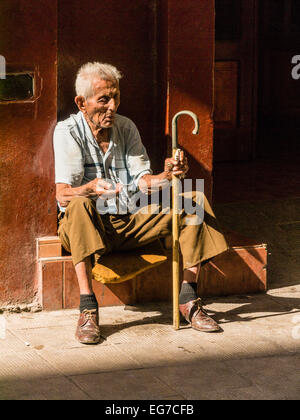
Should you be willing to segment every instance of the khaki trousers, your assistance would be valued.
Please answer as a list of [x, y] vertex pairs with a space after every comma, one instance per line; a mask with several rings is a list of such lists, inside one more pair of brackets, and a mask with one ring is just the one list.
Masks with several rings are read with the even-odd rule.
[[[96, 257], [118, 250], [130, 250], [142, 246], [155, 240], [172, 234], [172, 209], [164, 207], [160, 204], [154, 209], [153, 205], [149, 205], [141, 211], [135, 214], [117, 215], [99, 215], [94, 201], [84, 197], [77, 197], [72, 199], [66, 209], [65, 215], [60, 221], [58, 231], [63, 247], [71, 253], [74, 266], [88, 257], [95, 254]], [[197, 214], [188, 213], [184, 208], [179, 214], [180, 228], [179, 244], [183, 259], [183, 268], [192, 267], [227, 250], [228, 246], [209, 203], [203, 193], [190, 192], [190, 197], [194, 205], [204, 205], [204, 219], [200, 224], [196, 220]], [[194, 220], [195, 224], [190, 224]]]

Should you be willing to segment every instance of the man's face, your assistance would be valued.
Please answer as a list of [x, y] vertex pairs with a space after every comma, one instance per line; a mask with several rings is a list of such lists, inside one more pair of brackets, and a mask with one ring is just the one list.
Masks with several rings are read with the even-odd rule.
[[100, 79], [95, 79], [93, 82], [93, 96], [89, 97], [85, 102], [85, 109], [84, 113], [89, 122], [92, 123], [95, 129], [105, 128], [109, 128], [113, 125], [116, 112], [120, 103], [120, 92], [119, 87], [117, 82], [112, 81], [108, 81]]

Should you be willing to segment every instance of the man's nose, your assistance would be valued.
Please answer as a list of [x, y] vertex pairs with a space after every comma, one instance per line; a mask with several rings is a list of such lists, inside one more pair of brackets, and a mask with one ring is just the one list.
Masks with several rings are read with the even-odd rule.
[[116, 110], [116, 103], [115, 99], [111, 98], [108, 104], [108, 109], [113, 112]]

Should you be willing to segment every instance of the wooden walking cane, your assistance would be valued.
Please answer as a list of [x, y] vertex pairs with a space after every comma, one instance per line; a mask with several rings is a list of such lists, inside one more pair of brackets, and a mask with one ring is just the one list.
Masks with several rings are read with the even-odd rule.
[[[179, 196], [180, 180], [178, 176], [173, 175], [172, 184], [172, 202], [173, 206], [172, 221], [172, 234], [173, 238], [172, 247], [172, 260], [173, 282], [173, 325], [176, 331], [180, 326], [179, 301]], [[179, 160], [178, 146], [177, 131], [177, 120], [179, 116], [185, 114], [190, 115], [194, 119], [195, 125], [194, 129], [192, 133], [194, 134], [198, 134], [199, 127], [199, 123], [198, 119], [196, 115], [190, 111], [183, 110], [179, 112], [173, 117], [172, 124], [172, 144], [173, 158]]]

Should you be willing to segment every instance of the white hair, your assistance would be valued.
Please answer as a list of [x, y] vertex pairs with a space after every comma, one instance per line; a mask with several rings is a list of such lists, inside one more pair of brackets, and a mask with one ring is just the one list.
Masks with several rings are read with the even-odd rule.
[[77, 96], [82, 96], [87, 98], [93, 95], [93, 88], [92, 83], [95, 78], [100, 78], [98, 79], [113, 81], [118, 84], [122, 76], [120, 72], [112, 65], [106, 63], [92, 62], [94, 63], [89, 62], [80, 67], [78, 71], [75, 84], [75, 88]]

